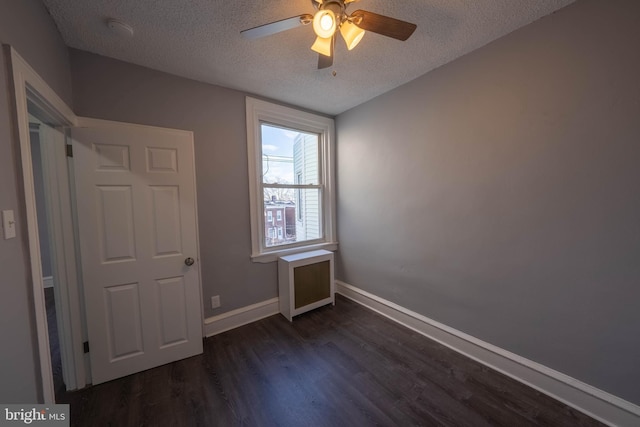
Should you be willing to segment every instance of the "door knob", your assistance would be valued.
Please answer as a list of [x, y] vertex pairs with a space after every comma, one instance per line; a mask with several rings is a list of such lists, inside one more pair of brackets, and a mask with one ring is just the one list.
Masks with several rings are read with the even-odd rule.
[[185, 259], [184, 263], [188, 266], [192, 266], [194, 264], [195, 260], [193, 258], [189, 257]]

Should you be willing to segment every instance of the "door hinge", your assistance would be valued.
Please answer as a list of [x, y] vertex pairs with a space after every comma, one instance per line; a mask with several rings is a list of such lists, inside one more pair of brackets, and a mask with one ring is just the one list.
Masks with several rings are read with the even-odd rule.
[[71, 145], [66, 145], [66, 156], [69, 157], [73, 157], [73, 146]]
[[83, 342], [83, 345], [84, 353], [89, 353], [89, 342], [87, 341], [88, 342]]

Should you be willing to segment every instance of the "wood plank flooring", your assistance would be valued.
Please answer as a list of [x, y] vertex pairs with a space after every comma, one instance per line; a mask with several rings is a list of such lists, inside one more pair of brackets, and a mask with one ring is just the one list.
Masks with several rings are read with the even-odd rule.
[[601, 426], [598, 422], [575, 410], [387, 319], [337, 294], [335, 307], [327, 306], [297, 317], [292, 324], [279, 314], [204, 340], [204, 354], [83, 390], [62, 395], [59, 402], [71, 404], [71, 423], [76, 426], [392, 426]]
[[61, 356], [59, 344], [58, 327], [57, 325], [54, 289], [53, 287], [44, 289], [47, 318], [51, 362], [52, 368], [52, 374], [55, 394], [58, 396], [65, 391], [65, 385], [63, 380]]

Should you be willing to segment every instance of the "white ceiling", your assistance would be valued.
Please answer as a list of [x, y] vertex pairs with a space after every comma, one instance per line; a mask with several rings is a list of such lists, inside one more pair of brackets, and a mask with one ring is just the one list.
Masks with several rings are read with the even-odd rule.
[[[362, 0], [349, 6], [349, 11], [363, 9], [417, 24], [417, 30], [408, 41], [402, 42], [369, 32], [353, 51], [347, 51], [341, 38], [336, 44], [334, 67], [317, 70], [317, 54], [309, 49], [315, 37], [309, 25], [255, 40], [248, 40], [240, 36], [241, 30], [304, 13], [314, 13], [311, 0], [43, 0], [68, 46], [201, 81], [248, 92], [324, 113], [335, 115], [383, 93], [573, 2], [573, 0]], [[105, 23], [108, 17], [124, 21], [134, 28], [134, 36], [129, 38], [120, 37], [110, 31]]]

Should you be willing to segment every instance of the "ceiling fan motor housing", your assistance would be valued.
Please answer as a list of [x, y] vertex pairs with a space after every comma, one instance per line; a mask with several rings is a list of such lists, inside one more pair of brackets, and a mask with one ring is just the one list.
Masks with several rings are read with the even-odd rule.
[[334, 13], [337, 21], [336, 24], [338, 27], [346, 18], [346, 7], [343, 0], [329, 0], [324, 2], [319, 6], [319, 10], [329, 10]]

